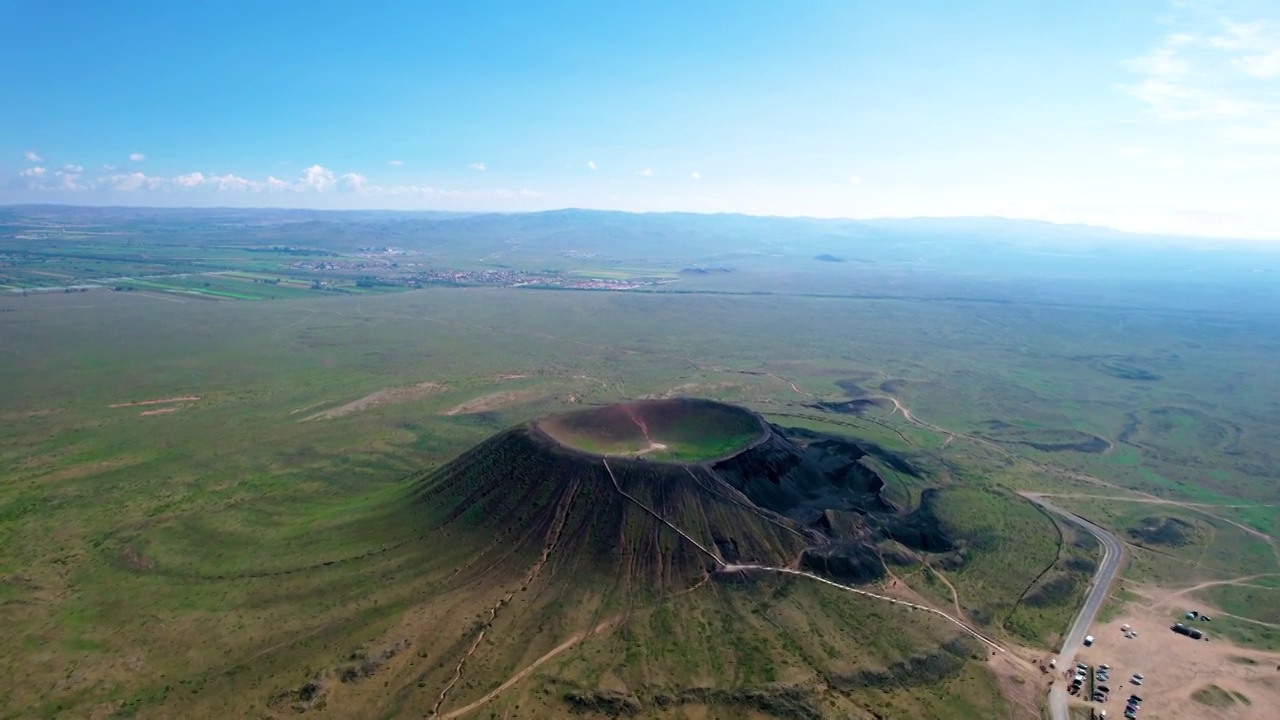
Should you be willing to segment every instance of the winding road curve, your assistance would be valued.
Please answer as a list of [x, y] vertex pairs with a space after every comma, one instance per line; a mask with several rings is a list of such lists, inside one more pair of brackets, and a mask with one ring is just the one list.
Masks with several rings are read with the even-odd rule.
[[[1058, 515], [1097, 538], [1103, 546], [1103, 555], [1093, 579], [1084, 603], [1064, 638], [1058, 660], [1058, 667], [1062, 669], [1071, 666], [1086, 633], [1107, 597], [1120, 568], [1124, 555], [1123, 545], [1112, 533], [1081, 517], [1056, 507], [1042, 496], [1029, 493], [1022, 493], [1028, 500], [1046, 511]], [[1050, 691], [1049, 700], [1050, 715], [1052, 720], [1069, 720], [1068, 697], [1065, 683], [1054, 683]]]

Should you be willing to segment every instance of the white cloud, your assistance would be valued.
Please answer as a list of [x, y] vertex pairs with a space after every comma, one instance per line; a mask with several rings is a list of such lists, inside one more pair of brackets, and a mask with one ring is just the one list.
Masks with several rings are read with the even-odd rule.
[[1140, 157], [1147, 154], [1150, 150], [1144, 146], [1127, 146], [1119, 149], [1118, 154], [1124, 157]]
[[79, 166], [71, 165], [67, 165], [66, 169], [58, 171], [54, 174], [57, 179], [56, 189], [67, 190], [77, 190], [85, 188], [79, 182], [79, 178], [81, 174]]
[[[155, 193], [146, 202], [166, 203], [163, 196], [187, 197], [176, 202], [187, 204], [199, 203], [192, 198], [205, 198], [205, 202], [217, 204], [228, 201], [216, 198], [220, 195], [278, 194], [281, 198], [277, 203], [287, 206], [375, 207], [405, 209], [420, 206], [421, 201], [430, 201], [437, 206], [456, 207], [460, 209], [490, 209], [500, 201], [528, 208], [527, 201], [541, 197], [543, 193], [527, 188], [502, 188], [490, 190], [453, 190], [411, 185], [387, 186], [374, 185], [364, 174], [350, 172], [339, 175], [322, 166], [314, 165], [303, 170], [298, 179], [292, 182], [269, 176], [264, 180], [251, 179], [232, 174], [211, 174], [193, 172], [167, 177], [150, 176], [138, 171], [103, 175], [85, 183], [80, 183], [79, 165], [52, 172], [41, 166], [28, 168], [18, 173], [18, 178], [30, 192], [91, 191], [114, 193]], [[327, 202], [316, 200], [289, 201], [286, 197], [315, 197], [321, 195], [348, 199]], [[243, 202], [263, 204], [261, 199]]]
[[116, 166], [108, 164], [103, 164], [100, 169], [104, 172], [112, 172], [116, 170]]
[[1226, 117], [1243, 117], [1251, 114], [1251, 107], [1247, 102], [1215, 90], [1201, 88], [1178, 82], [1173, 82], [1157, 77], [1150, 77], [1135, 85], [1122, 87], [1124, 91], [1147, 104], [1150, 112], [1159, 119], [1167, 122]]
[[140, 172], [126, 173], [98, 179], [97, 185], [120, 191], [131, 191], [143, 189], [156, 189], [165, 185], [165, 180], [161, 178], [149, 177]]
[[335, 177], [333, 172], [317, 164], [305, 169], [302, 180], [294, 186], [296, 191], [301, 192], [306, 190], [325, 191], [332, 189], [335, 184]]
[[202, 184], [205, 180], [205, 176], [199, 172], [195, 172], [177, 176], [172, 179], [174, 186], [185, 188], [193, 188]]
[[209, 176], [205, 181], [213, 184], [218, 190], [225, 191], [251, 191], [261, 189], [261, 184], [257, 182], [229, 173], [222, 175], [217, 175]]
[[85, 188], [79, 182], [81, 172], [79, 166], [69, 165], [63, 169], [50, 172], [43, 166], [33, 166], [19, 172], [18, 177], [30, 190], [50, 190], [54, 191], [77, 190]]
[[852, 175], [854, 176], [849, 176], [848, 181], [851, 184], [860, 184], [864, 181], [860, 176]]
[[1267, 79], [1280, 78], [1280, 48], [1264, 54], [1245, 56], [1240, 58], [1236, 61], [1246, 74], [1259, 79]]
[[702, 178], [701, 174], [697, 171], [695, 171], [691, 173], [691, 178], [695, 180], [699, 180]]
[[339, 188], [345, 190], [353, 192], [362, 192], [366, 189], [367, 183], [367, 178], [361, 174], [355, 173], [346, 173], [341, 176], [338, 182]]
[[1170, 155], [1161, 158], [1159, 165], [1163, 168], [1168, 169], [1172, 169], [1180, 167], [1184, 164], [1184, 159], [1178, 156]]
[[43, 158], [33, 150], [28, 150], [24, 152], [24, 159], [29, 162], [36, 163], [42, 162]]
[[63, 167], [63, 171], [68, 173], [79, 174], [83, 172], [83, 167], [79, 165], [73, 164], [68, 164]]
[[402, 160], [387, 160], [387, 165], [397, 167], [404, 165]]
[[1126, 61], [1126, 66], [1135, 73], [1154, 77], [1175, 78], [1187, 75], [1189, 71], [1189, 65], [1187, 61], [1178, 55], [1178, 48], [1187, 43], [1174, 40], [1185, 36], [1171, 35], [1166, 38], [1164, 46], [1156, 49], [1144, 56]]
[[145, 154], [136, 152], [129, 154], [128, 159], [133, 162], [143, 162], [146, 158]]
[[[1274, 90], [1255, 81], [1280, 77], [1280, 28], [1271, 21], [1238, 22], [1228, 19], [1217, 19], [1222, 32], [1208, 35], [1176, 32], [1165, 35], [1160, 44], [1145, 55], [1126, 61], [1125, 66], [1138, 77], [1136, 82], [1119, 85], [1119, 89], [1142, 102], [1154, 117], [1165, 123], [1198, 121], [1203, 122], [1232, 118], [1274, 117], [1280, 113], [1280, 97]], [[1203, 18], [1193, 18], [1199, 24], [1203, 24]], [[1175, 18], [1172, 22], [1191, 22]]]
[[1267, 80], [1280, 77], [1280, 26], [1275, 21], [1259, 20], [1254, 22], [1242, 23], [1224, 21], [1225, 33], [1209, 39], [1208, 44], [1212, 47], [1224, 50], [1242, 53], [1232, 58], [1232, 65], [1251, 78]]
[[1219, 22], [1225, 28], [1222, 34], [1212, 36], [1207, 39], [1206, 44], [1213, 48], [1231, 51], [1248, 50], [1256, 48], [1260, 40], [1265, 34], [1270, 23], [1265, 20], [1261, 20], [1249, 22], [1236, 22], [1225, 18]]
[[470, 163], [469, 167], [475, 170], [480, 171], [485, 171], [487, 166], [482, 162]]
[[593, 160], [588, 160], [586, 165], [591, 171], [597, 170], [597, 165]]
[[654, 175], [654, 171], [650, 168], [645, 168], [645, 169], [638, 171], [637, 174], [643, 176], [649, 177]]
[[1280, 144], [1280, 119], [1263, 126], [1235, 126], [1227, 128], [1224, 132], [1224, 137], [1230, 140], [1244, 144], [1261, 145], [1267, 145]]

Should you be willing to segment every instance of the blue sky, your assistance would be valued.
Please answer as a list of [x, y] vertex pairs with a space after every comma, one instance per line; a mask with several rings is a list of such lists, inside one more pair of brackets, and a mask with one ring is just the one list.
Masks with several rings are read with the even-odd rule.
[[468, 2], [60, 2], [0, 0], [0, 201], [148, 205], [520, 210], [573, 207], [855, 217], [993, 215], [1103, 224], [1123, 229], [1280, 239], [1280, 1], [1082, 0], [1071, 3], [985, 2]]

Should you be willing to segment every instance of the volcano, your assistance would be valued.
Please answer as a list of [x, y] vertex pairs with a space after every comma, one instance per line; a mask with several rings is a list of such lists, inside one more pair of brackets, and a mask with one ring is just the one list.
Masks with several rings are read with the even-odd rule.
[[[892, 688], [932, 682], [958, 674], [975, 650], [952, 625], [927, 614], [906, 620], [904, 609], [807, 578], [739, 572], [742, 567], [798, 569], [853, 584], [879, 579], [895, 557], [912, 551], [890, 539], [896, 531], [945, 547], [920, 509], [907, 512], [885, 499], [884, 466], [911, 476], [911, 463], [870, 443], [774, 425], [748, 409], [708, 400], [676, 399], [622, 403], [545, 417], [502, 431], [441, 467], [412, 478], [410, 516], [420, 530], [421, 576], [409, 630], [421, 638], [415, 660], [399, 666], [388, 660], [384, 683], [308, 686], [292, 694], [294, 710], [308, 710], [320, 696], [331, 709], [359, 714], [379, 703], [367, 688], [403, 684], [395, 708], [429, 717], [561, 717], [571, 711], [598, 717], [667, 716], [690, 706], [742, 716], [807, 718], [850, 717], [865, 687]], [[893, 627], [894, 643], [867, 642]]]
[[504, 544], [514, 558], [553, 542], [557, 562], [571, 564], [573, 573], [623, 575], [622, 581], [654, 594], [687, 588], [726, 564], [795, 565], [806, 549], [822, 544], [834, 527], [820, 522], [825, 511], [892, 513], [896, 509], [881, 497], [885, 481], [863, 459], [869, 451], [847, 440], [793, 433], [791, 437], [747, 409], [706, 400], [682, 399], [625, 403], [548, 417], [498, 434], [419, 483], [417, 500], [437, 518], [438, 529], [461, 534], [478, 534]]

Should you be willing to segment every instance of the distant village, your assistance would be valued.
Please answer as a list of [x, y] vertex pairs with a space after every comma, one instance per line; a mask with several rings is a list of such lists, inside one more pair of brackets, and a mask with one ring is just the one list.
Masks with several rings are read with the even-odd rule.
[[401, 263], [383, 259], [363, 258], [358, 260], [304, 260], [290, 263], [289, 267], [294, 270], [308, 272], [335, 272], [349, 276], [356, 273], [361, 274], [360, 285], [397, 285], [415, 287], [430, 285], [518, 287], [602, 290], [625, 290], [673, 282], [670, 278], [641, 277], [620, 279], [616, 278], [595, 278], [550, 271], [530, 271], [507, 269], [479, 270], [417, 270], [417, 263]]
[[670, 280], [663, 278], [636, 278], [620, 279], [571, 276], [554, 272], [535, 272], [516, 270], [434, 270], [407, 276], [407, 280], [417, 280], [420, 284], [477, 285], [508, 287], [527, 287], [606, 290], [624, 290], [662, 284]]

